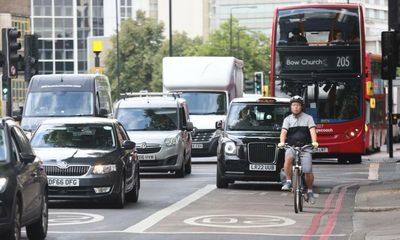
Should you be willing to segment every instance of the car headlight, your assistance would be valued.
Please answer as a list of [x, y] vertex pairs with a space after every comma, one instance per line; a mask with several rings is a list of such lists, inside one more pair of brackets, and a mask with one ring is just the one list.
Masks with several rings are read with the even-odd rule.
[[0, 178], [0, 193], [4, 192], [6, 188], [8, 180], [7, 178]]
[[95, 174], [105, 174], [110, 173], [116, 171], [116, 166], [115, 164], [112, 164], [108, 165], [95, 165], [93, 170], [92, 173]]
[[178, 142], [179, 135], [175, 135], [173, 136], [167, 137], [164, 142], [165, 142], [165, 145], [169, 147], [172, 146], [176, 145]]
[[226, 142], [225, 143], [225, 148], [224, 146], [225, 154], [233, 155], [236, 154], [236, 144], [234, 142], [230, 141]]

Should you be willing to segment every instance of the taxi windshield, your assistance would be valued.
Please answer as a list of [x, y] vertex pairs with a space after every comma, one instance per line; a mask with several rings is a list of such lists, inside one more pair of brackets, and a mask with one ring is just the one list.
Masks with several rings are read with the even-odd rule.
[[226, 129], [229, 131], [280, 131], [282, 126], [283, 120], [286, 116], [290, 114], [289, 105], [281, 104], [259, 103], [232, 103], [228, 116], [227, 121]]

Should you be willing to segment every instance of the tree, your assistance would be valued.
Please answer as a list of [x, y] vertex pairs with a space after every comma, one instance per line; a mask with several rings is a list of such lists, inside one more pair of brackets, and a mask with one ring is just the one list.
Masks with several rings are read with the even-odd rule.
[[[270, 70], [270, 45], [268, 37], [264, 33], [252, 31], [239, 25], [238, 19], [233, 18], [232, 25], [233, 55], [238, 58], [244, 61], [244, 67], [245, 79], [254, 79], [254, 72], [263, 71], [265, 77]], [[187, 55], [208, 56], [229, 56], [230, 50], [230, 22], [223, 22], [210, 36], [208, 41], [201, 45], [195, 45], [186, 51]]]
[[[157, 21], [150, 18], [146, 18], [144, 12], [138, 11], [136, 14], [136, 20], [128, 19], [122, 22], [119, 36], [120, 38], [119, 42], [120, 54], [119, 60], [120, 68], [120, 85], [121, 93], [145, 90], [151, 90], [151, 82], [153, 81], [154, 61], [155, 56], [161, 48], [164, 37], [162, 35], [164, 28], [164, 24], [155, 22]], [[113, 44], [113, 51], [108, 52], [105, 60], [106, 74], [111, 78], [114, 99], [118, 98], [116, 88], [117, 90], [117, 67], [116, 36], [113, 36], [111, 40]]]
[[[172, 44], [173, 52], [173, 56], [188, 56], [191, 54], [187, 51], [193, 48], [202, 44], [202, 40], [198, 37], [193, 39], [189, 38], [185, 32], [179, 33], [181, 32], [174, 32], [172, 38], [173, 40]], [[154, 58], [153, 69], [154, 69], [153, 76], [153, 80], [151, 84], [151, 89], [157, 92], [162, 91], [162, 59], [167, 56], [169, 56], [169, 40], [167, 39], [163, 42], [162, 46]]]

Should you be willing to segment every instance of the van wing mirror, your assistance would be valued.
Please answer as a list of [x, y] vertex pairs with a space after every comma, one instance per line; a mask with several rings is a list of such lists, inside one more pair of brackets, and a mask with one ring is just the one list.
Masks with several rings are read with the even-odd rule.
[[224, 124], [224, 121], [222, 120], [220, 120], [215, 123], [215, 128], [218, 129], [222, 129]]
[[108, 117], [108, 113], [109, 113], [107, 109], [100, 109], [99, 114], [99, 116], [106, 117]]
[[194, 127], [192, 122], [187, 122], [186, 126], [186, 130], [189, 131], [193, 131]]

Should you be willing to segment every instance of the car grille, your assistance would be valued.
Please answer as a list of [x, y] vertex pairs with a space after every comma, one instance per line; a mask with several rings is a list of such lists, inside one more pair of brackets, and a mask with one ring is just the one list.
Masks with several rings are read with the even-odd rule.
[[155, 153], [159, 152], [161, 149], [161, 147], [148, 147], [146, 148], [138, 148], [136, 149], [138, 154], [142, 154]]
[[256, 163], [273, 163], [275, 160], [276, 149], [276, 145], [272, 143], [266, 143], [262, 142], [264, 143], [249, 143], [248, 146], [248, 158], [249, 162]]
[[192, 142], [207, 142], [211, 141], [213, 135], [215, 131], [216, 130], [203, 131], [197, 130], [199, 131], [196, 131], [195, 135], [192, 140], [194, 141]]
[[60, 168], [57, 166], [44, 166], [45, 171], [48, 176], [81, 176], [86, 174], [89, 170], [90, 166], [69, 166], [66, 168]]

